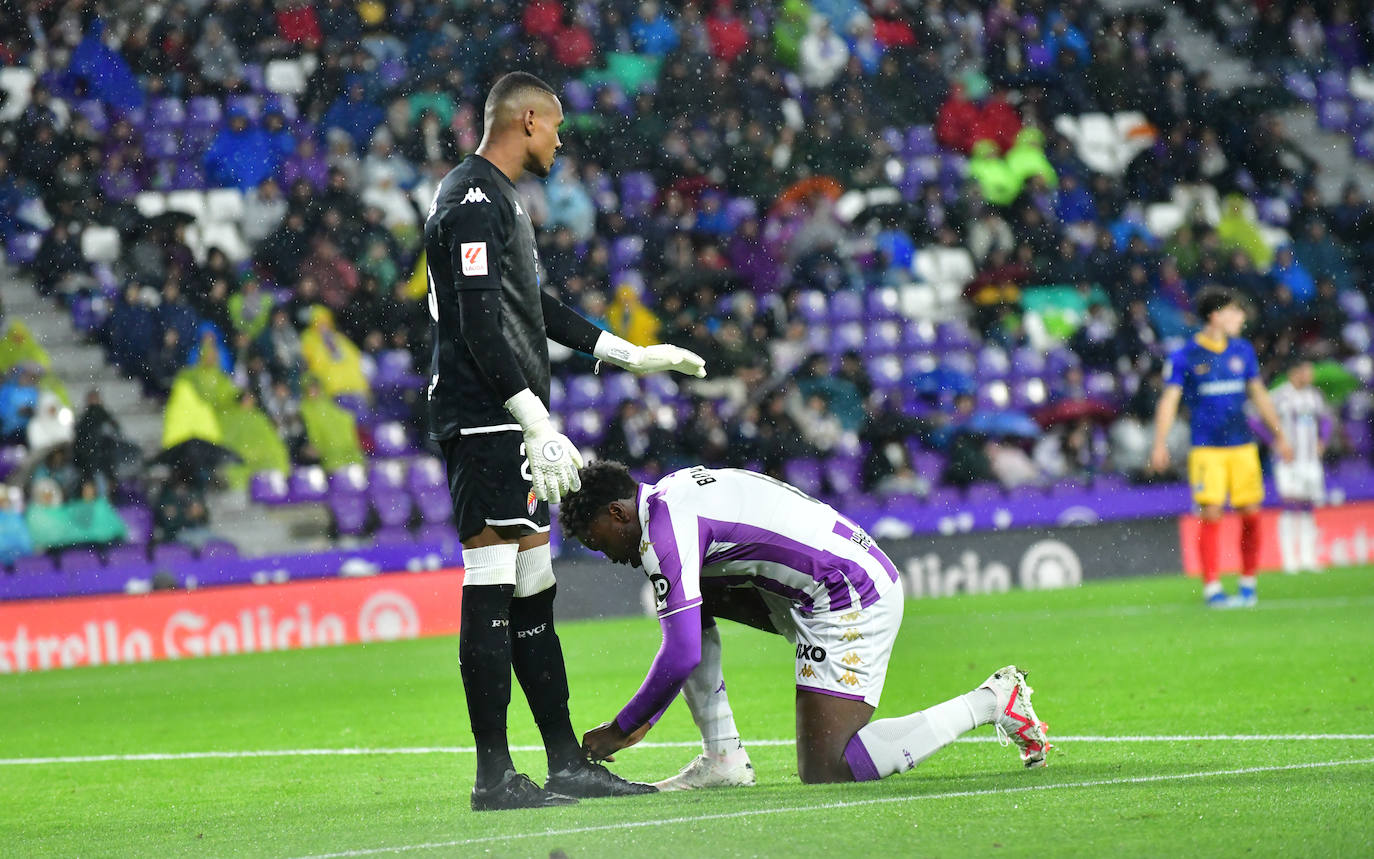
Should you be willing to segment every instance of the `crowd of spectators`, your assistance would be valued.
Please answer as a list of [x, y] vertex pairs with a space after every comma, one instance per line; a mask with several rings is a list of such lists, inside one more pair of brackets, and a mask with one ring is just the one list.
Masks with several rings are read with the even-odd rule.
[[[1374, 263], [1374, 209], [1352, 189], [1337, 205], [1323, 206], [1308, 182], [1311, 169], [1268, 116], [1215, 90], [1206, 72], [1192, 75], [1155, 35], [1159, 22], [1150, 12], [1109, 13], [1089, 0], [787, 0], [779, 4], [704, 2], [356, 3], [340, 0], [15, 3], [0, 13], [7, 39], [0, 58], [41, 72], [30, 103], [0, 137], [0, 227], [11, 233], [41, 220], [22, 204], [38, 195], [49, 227], [31, 270], [41, 291], [64, 298], [100, 289], [79, 242], [83, 223], [115, 224], [125, 238], [102, 336], [112, 359], [154, 396], [172, 395], [187, 366], [232, 380], [235, 404], [267, 414], [295, 462], [327, 462], [302, 427], [312, 401], [338, 401], [365, 415], [379, 368], [402, 360], [413, 374], [427, 368], [430, 335], [418, 235], [428, 191], [480, 138], [480, 99], [494, 78], [517, 67], [538, 74], [567, 96], [565, 146], [549, 181], [522, 180], [519, 192], [537, 226], [546, 283], [595, 322], [633, 338], [678, 343], [704, 356], [709, 372], [681, 411], [633, 398], [621, 404], [597, 450], [650, 472], [687, 462], [756, 463], [775, 473], [794, 458], [862, 449], [866, 487], [921, 492], [931, 481], [1036, 483], [1118, 467], [1101, 420], [1066, 421], [1037, 442], [963, 432], [979, 404], [945, 389], [916, 404], [875, 384], [861, 355], [817, 356], [800, 308], [804, 292], [864, 292], [908, 282], [919, 248], [968, 248], [977, 270], [964, 295], [977, 340], [1012, 353], [1029, 345], [1021, 297], [1028, 287], [1051, 283], [1076, 289], [1089, 309], [1066, 343], [1078, 360], [1041, 398], [1045, 405], [1083, 397], [1083, 370], [1121, 377], [1112, 413], [1145, 425], [1163, 348], [1195, 327], [1189, 299], [1204, 284], [1232, 284], [1246, 296], [1267, 372], [1300, 353], [1342, 358], [1340, 291], [1366, 289]], [[215, 246], [198, 258], [183, 218], [142, 218], [131, 203], [138, 190], [172, 187], [142, 134], [116, 110], [165, 98], [223, 97], [229, 107], [200, 164], [210, 185], [246, 191], [238, 232], [249, 252], [240, 263]], [[1054, 120], [1091, 111], [1140, 111], [1154, 127], [1153, 143], [1120, 177], [1090, 170]], [[968, 178], [950, 187], [932, 177], [917, 180], [886, 129], [930, 125], [941, 150], [968, 156]], [[1192, 212], [1173, 235], [1150, 234], [1143, 206], [1205, 183], [1225, 195], [1225, 214], [1214, 226]], [[276, 59], [311, 58], [305, 88], [294, 98], [267, 97], [257, 117], [230, 100], [253, 90], [251, 70]], [[901, 185], [904, 202], [849, 222], [835, 213], [840, 189]], [[1289, 202], [1291, 242], [1275, 248], [1252, 218], [1248, 201], [1263, 197]], [[621, 179], [646, 174], [656, 192], [645, 211], [630, 211]], [[617, 237], [643, 238], [633, 278], [612, 267]], [[943, 474], [916, 474], [910, 442], [945, 452]], [[70, 105], [94, 97], [115, 110], [105, 133]], [[1283, 13], [1293, 35], [1282, 56], [1300, 58], [1302, 10]], [[1363, 26], [1334, 6], [1325, 38]], [[590, 371], [586, 357], [558, 356], [561, 377]], [[418, 438], [424, 406], [412, 391], [405, 403]], [[1214, 9], [1218, 20], [1248, 4], [1233, 0]]]

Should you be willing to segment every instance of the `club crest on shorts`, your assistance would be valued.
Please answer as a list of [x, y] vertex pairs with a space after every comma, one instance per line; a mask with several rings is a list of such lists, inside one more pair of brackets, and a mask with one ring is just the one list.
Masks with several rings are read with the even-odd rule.
[[537, 496], [534, 490], [530, 489], [527, 495], [527, 510], [530, 515], [534, 515], [538, 501]]

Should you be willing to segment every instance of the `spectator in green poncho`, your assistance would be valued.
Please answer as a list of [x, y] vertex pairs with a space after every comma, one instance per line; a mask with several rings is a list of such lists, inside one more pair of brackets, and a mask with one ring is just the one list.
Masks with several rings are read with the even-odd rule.
[[1237, 194], [1231, 194], [1223, 199], [1223, 214], [1218, 223], [1216, 230], [1217, 236], [1224, 248], [1241, 250], [1251, 259], [1257, 270], [1266, 271], [1270, 268], [1274, 254], [1273, 249], [1260, 232], [1258, 224], [1246, 216], [1245, 198]]
[[223, 472], [230, 485], [237, 488], [245, 486], [252, 474], [262, 471], [288, 472], [290, 464], [287, 448], [271, 421], [259, 406], [253, 393], [243, 391], [236, 406], [219, 415], [222, 436], [221, 443], [244, 459], [242, 463], [226, 467]]
[[230, 317], [236, 331], [247, 336], [249, 340], [256, 339], [267, 325], [274, 302], [271, 296], [263, 292], [257, 279], [249, 277], [241, 286], [238, 292], [229, 298], [228, 305]]
[[969, 165], [969, 173], [977, 181], [985, 199], [994, 205], [1006, 206], [1015, 200], [1020, 191], [1021, 182], [1005, 160], [999, 156], [997, 144], [990, 140], [979, 140], [974, 144]]
[[1015, 144], [1008, 151], [1005, 156], [1005, 162], [1018, 184], [1018, 194], [1021, 186], [1035, 176], [1043, 177], [1048, 187], [1053, 188], [1058, 186], [1058, 177], [1044, 152], [1045, 134], [1038, 128], [1029, 126], [1022, 129], [1017, 135]]
[[353, 415], [339, 406], [322, 393], [319, 381], [312, 379], [307, 383], [306, 394], [301, 403], [301, 414], [309, 443], [319, 457], [320, 463], [327, 471], [333, 471], [347, 465], [362, 463], [364, 459]]

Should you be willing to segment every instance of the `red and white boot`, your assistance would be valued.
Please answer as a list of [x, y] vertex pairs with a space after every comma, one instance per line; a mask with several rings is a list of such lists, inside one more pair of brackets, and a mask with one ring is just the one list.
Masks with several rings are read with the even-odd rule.
[[1013, 743], [1019, 748], [1021, 758], [1027, 768], [1046, 766], [1046, 752], [1053, 747], [1046, 737], [1047, 725], [1039, 720], [1031, 703], [1032, 688], [1026, 683], [1025, 673], [1010, 665], [994, 673], [979, 688], [989, 688], [997, 697], [997, 713], [994, 722], [999, 740], [1004, 746]]

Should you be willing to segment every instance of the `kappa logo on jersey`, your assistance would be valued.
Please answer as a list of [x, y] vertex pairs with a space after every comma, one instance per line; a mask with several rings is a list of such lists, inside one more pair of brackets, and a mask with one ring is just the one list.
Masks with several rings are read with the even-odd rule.
[[857, 611], [851, 612], [841, 616], [840, 620], [844, 622], [849, 622], [851, 623], [858, 620], [861, 616], [860, 612]]
[[845, 642], [853, 643], [852, 642], [863, 638], [862, 634], [859, 630], [852, 628], [845, 630], [841, 637]]
[[538, 501], [537, 496], [532, 488], [527, 495], [527, 511], [532, 515], [535, 513]]
[[854, 651], [846, 653], [846, 655], [839, 660], [844, 664], [853, 667], [862, 664], [862, 660]]
[[827, 653], [825, 649], [818, 645], [798, 644], [796, 648], [796, 658], [808, 660], [815, 662], [824, 662], [827, 657]]
[[473, 242], [471, 243], [461, 243], [460, 250], [462, 272], [463, 276], [488, 276], [487, 242]]
[[860, 683], [857, 677], [852, 671], [847, 671], [841, 676], [840, 681], [851, 686], [856, 686]]
[[487, 203], [491, 202], [482, 189], [475, 187], [470, 187], [467, 191], [465, 197], [460, 201], [460, 205], [464, 205], [470, 203]]
[[810, 664], [806, 664], [799, 670], [799, 676], [803, 678], [812, 678], [816, 677], [816, 672]]

